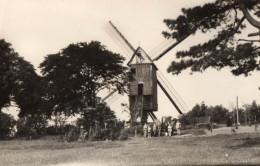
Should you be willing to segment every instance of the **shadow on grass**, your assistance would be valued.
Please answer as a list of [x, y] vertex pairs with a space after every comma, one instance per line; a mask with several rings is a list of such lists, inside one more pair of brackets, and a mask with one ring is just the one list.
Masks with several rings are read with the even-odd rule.
[[[197, 164], [192, 164], [192, 166], [203, 166], [204, 165], [211, 166], [215, 165], [213, 166], [235, 166], [239, 165], [246, 166], [259, 166], [259, 164], [203, 164], [195, 165]], [[159, 165], [162, 166], [170, 166], [170, 164], [168, 165]], [[177, 165], [180, 166], [188, 166], [186, 165]]]
[[231, 149], [247, 148], [256, 147], [256, 146], [260, 146], [260, 137], [253, 137], [255, 138], [245, 137], [247, 138], [235, 139], [234, 140], [242, 141], [242, 143], [236, 145], [230, 146], [228, 147]]
[[105, 143], [105, 144], [96, 145], [95, 148], [106, 149], [111, 149], [123, 147], [124, 146], [119, 144], [115, 144], [111, 143], [113, 144], [109, 143]]
[[80, 148], [89, 147], [93, 147], [94, 145], [93, 143], [85, 142], [77, 143], [79, 142], [72, 143], [60, 142], [52, 141], [54, 142], [40, 141], [37, 142], [33, 141], [23, 141], [21, 144], [17, 145], [18, 144], [10, 145], [5, 147], [1, 147], [1, 150], [56, 150], [67, 149]]

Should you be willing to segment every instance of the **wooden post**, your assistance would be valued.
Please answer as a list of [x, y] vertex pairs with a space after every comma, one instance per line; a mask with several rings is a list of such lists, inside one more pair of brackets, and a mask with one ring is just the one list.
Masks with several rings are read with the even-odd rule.
[[137, 137], [137, 126], [135, 126], [135, 137]]
[[[240, 124], [239, 121], [239, 117], [238, 104], [238, 96], [236, 97], [237, 103], [237, 110], [236, 108], [237, 112], [237, 126]], [[237, 128], [238, 128], [239, 127], [237, 127]]]
[[244, 117], [245, 123], [244, 121], [246, 127], [247, 123], [247, 114], [246, 109], [244, 113]]
[[234, 108], [233, 113], [233, 122], [235, 126], [236, 130], [237, 129], [237, 125], [236, 121], [235, 117], [236, 119], [236, 110]]
[[164, 124], [163, 120], [163, 116], [162, 119], [161, 129], [162, 133], [164, 131], [163, 128], [163, 122]]

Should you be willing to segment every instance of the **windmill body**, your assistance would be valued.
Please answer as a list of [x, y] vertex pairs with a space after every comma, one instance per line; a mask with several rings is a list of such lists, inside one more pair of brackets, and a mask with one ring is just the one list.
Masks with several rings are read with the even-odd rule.
[[131, 74], [133, 79], [130, 81], [129, 86], [129, 106], [131, 114], [132, 120], [135, 121], [139, 116], [141, 119], [150, 113], [158, 110], [157, 97], [157, 78], [156, 74], [157, 68], [150, 58], [141, 47], [138, 47], [128, 63], [128, 65], [130, 68]]
[[[161, 52], [156, 49], [156, 53], [157, 52], [161, 54], [155, 54], [153, 60], [140, 46], [135, 50], [134, 48], [122, 34], [113, 24], [110, 20], [107, 27], [107, 31], [118, 45], [122, 48], [126, 56], [130, 59], [127, 65], [130, 67], [131, 74], [133, 79], [129, 83], [129, 106], [131, 117], [131, 121], [134, 122], [138, 121], [138, 118], [140, 118], [142, 123], [146, 122], [148, 115], [154, 120], [157, 119], [153, 112], [158, 110], [158, 106], [157, 85], [158, 85], [178, 112], [181, 114], [186, 112], [187, 109], [185, 109], [186, 105], [172, 86], [158, 69], [153, 62], [156, 61], [162, 57], [169, 51], [183, 41], [186, 37], [175, 42]], [[116, 91], [111, 92], [113, 95]]]

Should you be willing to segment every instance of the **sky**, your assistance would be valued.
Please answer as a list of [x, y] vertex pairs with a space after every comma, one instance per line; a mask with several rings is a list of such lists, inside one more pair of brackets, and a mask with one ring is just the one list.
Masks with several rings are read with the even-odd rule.
[[[56, 53], [70, 44], [80, 42], [89, 42], [93, 40], [97, 40], [106, 45], [109, 50], [122, 54], [124, 53], [111, 38], [106, 32], [105, 26], [110, 19], [120, 31], [136, 49], [139, 45], [147, 52], [151, 51], [164, 41], [162, 31], [167, 30], [167, 26], [163, 23], [163, 19], [170, 18], [176, 18], [181, 12], [181, 8], [204, 4], [211, 0], [190, 1], [192, 0], [127, 0], [65, 0], [0, 0], [0, 38], [4, 38], [7, 42], [11, 43], [16, 52], [34, 65], [38, 73], [40, 74], [38, 67], [46, 55]], [[254, 72], [248, 77], [242, 76], [233, 76], [228, 68], [217, 71], [213, 69], [209, 69], [202, 73], [195, 73], [191, 75], [189, 70], [185, 71], [178, 75], [174, 75], [167, 73], [167, 69], [171, 62], [176, 60], [175, 55], [176, 51], [185, 50], [189, 49], [192, 45], [204, 42], [213, 37], [215, 32], [204, 34], [197, 33], [188, 38], [155, 63], [159, 69], [165, 76], [175, 89], [190, 109], [197, 103], [199, 104], [203, 102], [207, 105], [222, 105], [229, 109], [235, 106], [236, 96], [239, 98], [239, 107], [245, 104], [250, 104], [254, 99], [259, 105], [260, 95], [258, 88], [260, 84], [259, 72]], [[171, 116], [176, 117], [179, 115], [162, 91], [158, 87], [158, 102], [159, 110], [154, 114], [160, 118], [163, 116]], [[110, 106], [115, 110], [117, 116], [121, 119], [128, 119], [127, 113], [123, 113], [120, 103], [128, 101], [127, 95], [120, 98]], [[248, 32], [254, 32], [257, 30], [252, 27], [248, 26]], [[8, 110], [13, 113], [14, 107]], [[242, 34], [246, 39], [247, 34]], [[104, 96], [104, 94], [99, 95]]]

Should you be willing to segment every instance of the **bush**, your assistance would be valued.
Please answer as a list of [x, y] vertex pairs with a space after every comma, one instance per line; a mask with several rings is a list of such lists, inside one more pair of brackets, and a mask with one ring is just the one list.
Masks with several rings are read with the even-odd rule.
[[42, 135], [46, 134], [46, 132], [47, 120], [45, 116], [41, 115], [29, 115], [22, 118], [18, 119], [17, 124], [17, 136], [26, 136], [30, 138], [37, 138]]
[[232, 119], [231, 118], [227, 118], [226, 121], [226, 123], [227, 127], [233, 126], [232, 125]]
[[119, 139], [120, 134], [121, 132], [119, 130], [113, 129], [109, 132], [109, 138], [107, 139], [114, 140]]
[[46, 129], [46, 134], [49, 135], [56, 135], [57, 133], [56, 134], [56, 130], [55, 126], [48, 126]]
[[122, 129], [118, 138], [120, 140], [127, 140], [129, 135], [130, 131], [129, 129]]
[[78, 139], [79, 135], [79, 132], [78, 134], [75, 127], [71, 127], [71, 129], [67, 132], [65, 134], [65, 140], [69, 142], [76, 141]]
[[89, 136], [88, 140], [91, 141], [97, 141], [96, 135], [94, 134], [93, 134]]
[[108, 139], [109, 140], [114, 140], [118, 138], [119, 137], [119, 133], [117, 131], [113, 130], [98, 130], [100, 131], [96, 131], [91, 135], [89, 137], [89, 141], [103, 141]]
[[14, 129], [16, 122], [13, 116], [2, 112], [0, 112], [0, 139], [6, 139], [12, 137], [14, 135], [15, 129]]
[[199, 128], [195, 129], [194, 128], [193, 135], [203, 135], [207, 133], [203, 130], [205, 129], [197, 129]]

